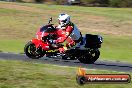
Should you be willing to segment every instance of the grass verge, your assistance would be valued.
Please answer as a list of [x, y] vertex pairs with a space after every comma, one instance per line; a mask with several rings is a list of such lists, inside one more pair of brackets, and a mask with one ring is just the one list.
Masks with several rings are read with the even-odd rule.
[[132, 40], [131, 42], [132, 38], [130, 37], [120, 37], [108, 36], [104, 36], [104, 43], [102, 44], [102, 48], [100, 49], [101, 53], [101, 57], [100, 58], [104, 60], [108, 60], [123, 61], [132, 63], [132, 58], [131, 60], [132, 56], [132, 49], [131, 51], [132, 47]]
[[[75, 79], [76, 75], [77, 68], [75, 66], [74, 68], [70, 67], [63, 67], [46, 64], [42, 64], [33, 62], [13, 61], [8, 60], [0, 60], [0, 88], [106, 88], [104, 87], [111, 88], [131, 88], [132, 84], [131, 83], [127, 84], [89, 84], [82, 86], [80, 86], [77, 84]], [[105, 71], [97, 70], [87, 70], [87, 73], [100, 74], [118, 74], [116, 73], [121, 74], [120, 72]]]
[[0, 43], [0, 51], [3, 52], [9, 52], [22, 53], [24, 52], [24, 44], [26, 44], [26, 42], [18, 40], [2, 40], [1, 38]]

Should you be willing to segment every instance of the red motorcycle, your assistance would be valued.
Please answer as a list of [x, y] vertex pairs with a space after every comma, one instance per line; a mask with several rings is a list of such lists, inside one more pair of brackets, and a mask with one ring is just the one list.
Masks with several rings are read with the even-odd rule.
[[51, 17], [48, 24], [41, 27], [36, 34], [36, 37], [38, 38], [33, 39], [26, 44], [24, 48], [24, 51], [26, 55], [30, 58], [34, 59], [38, 59], [44, 56], [49, 57], [60, 57], [61, 55], [62, 59], [66, 59], [73, 60], [78, 59], [80, 62], [85, 63], [93, 63], [99, 58], [100, 54], [99, 48], [101, 47], [101, 44], [103, 41], [102, 37], [100, 35], [96, 35], [86, 34], [83, 36], [82, 35], [82, 40], [80, 44], [78, 44], [73, 48], [68, 49], [65, 53], [61, 53], [59, 52], [59, 48], [61, 48], [65, 45], [61, 44], [54, 44], [49, 41], [52, 40], [56, 40], [58, 35], [56, 35], [56, 33], [57, 29], [52, 25], [54, 24], [51, 24], [52, 19]]

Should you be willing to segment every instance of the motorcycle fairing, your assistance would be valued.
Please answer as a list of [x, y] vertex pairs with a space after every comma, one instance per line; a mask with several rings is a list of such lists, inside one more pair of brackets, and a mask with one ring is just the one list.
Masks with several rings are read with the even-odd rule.
[[49, 51], [49, 44], [47, 43], [45, 43], [41, 40], [36, 39], [32, 39], [31, 41], [34, 45], [35, 43], [36, 48], [41, 47], [42, 47], [42, 49], [47, 51], [48, 49]]

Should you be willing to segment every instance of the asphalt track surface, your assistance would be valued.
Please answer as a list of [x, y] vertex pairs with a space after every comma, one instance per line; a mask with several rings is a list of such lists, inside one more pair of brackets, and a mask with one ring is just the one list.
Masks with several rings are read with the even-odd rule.
[[52, 64], [56, 65], [65, 66], [80, 67], [78, 66], [84, 67], [90, 69], [97, 69], [108, 70], [115, 71], [128, 72], [132, 72], [132, 64], [128, 63], [130, 64], [126, 63], [119, 62], [105, 61], [101, 61], [99, 60], [97, 61], [93, 64], [85, 64], [81, 63], [77, 60], [64, 60], [56, 58], [49, 58], [45, 57], [38, 59], [31, 59], [26, 56], [27, 55], [21, 54], [6, 53], [2, 53], [1, 51], [0, 55], [0, 59], [9, 60], [19, 60], [23, 61], [36, 62], [41, 63]]

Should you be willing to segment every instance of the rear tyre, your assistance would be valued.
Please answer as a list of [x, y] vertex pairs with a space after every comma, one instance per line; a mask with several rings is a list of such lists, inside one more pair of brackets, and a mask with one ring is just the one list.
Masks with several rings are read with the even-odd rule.
[[100, 55], [100, 51], [97, 49], [98, 50], [94, 50], [94, 52], [91, 52], [87, 53], [79, 58], [78, 60], [82, 63], [88, 64], [92, 64], [98, 59]]
[[25, 45], [24, 50], [25, 54], [30, 58], [34, 59], [38, 59], [44, 56], [44, 54], [41, 48], [37, 49], [35, 45], [35, 43], [34, 45], [31, 41], [29, 42]]

